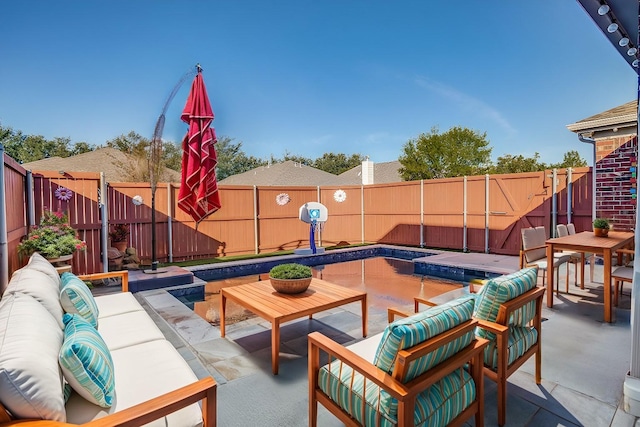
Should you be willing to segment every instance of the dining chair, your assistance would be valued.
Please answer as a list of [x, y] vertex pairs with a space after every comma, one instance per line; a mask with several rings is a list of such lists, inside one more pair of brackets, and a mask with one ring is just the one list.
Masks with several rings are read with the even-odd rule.
[[[596, 255], [594, 254], [585, 253], [585, 259], [590, 258], [589, 264], [590, 268], [590, 276], [592, 283], [593, 281], [595, 266]], [[568, 223], [567, 226], [567, 230], [570, 236], [571, 235], [576, 234], [575, 225], [572, 223]], [[584, 278], [582, 278], [581, 283], [581, 289], [584, 289]]]
[[[569, 273], [568, 262], [571, 256], [560, 253], [554, 254], [554, 259], [553, 266], [548, 266], [546, 254], [546, 231], [544, 227], [540, 227], [534, 228], [530, 227], [521, 229], [522, 239], [522, 248], [520, 252], [520, 269], [529, 266], [538, 266], [538, 270], [543, 270], [543, 287], [545, 284], [545, 277], [551, 267], [551, 275], [556, 269], [556, 283], [559, 283], [559, 267], [563, 264], [567, 264], [567, 293], [568, 291], [568, 283]], [[556, 288], [556, 293], [559, 294], [558, 288]]]
[[[574, 264], [574, 282], [577, 287], [578, 282], [577, 280], [578, 270], [578, 264], [582, 264], [583, 258], [583, 253], [574, 251], [563, 251], [560, 253], [570, 256], [569, 263]], [[558, 237], [563, 237], [569, 235], [568, 229], [568, 225], [562, 224], [557, 224], [556, 229]], [[584, 289], [584, 277], [581, 277], [581, 283], [580, 285], [581, 289]]]
[[633, 261], [634, 250], [626, 249], [622, 249], [618, 251], [619, 255], [628, 255], [628, 260], [626, 264], [614, 268], [611, 274], [611, 280], [613, 285], [614, 293], [613, 303], [617, 308], [619, 300], [619, 296], [622, 292], [622, 289], [625, 282], [632, 283], [634, 274]]

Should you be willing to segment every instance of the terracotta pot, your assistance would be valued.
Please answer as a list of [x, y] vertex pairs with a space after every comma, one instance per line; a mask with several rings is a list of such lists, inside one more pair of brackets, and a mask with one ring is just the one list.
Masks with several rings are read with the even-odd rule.
[[119, 250], [121, 252], [125, 252], [128, 246], [128, 242], [126, 241], [122, 241], [120, 242], [112, 242], [112, 246]]
[[608, 235], [609, 229], [599, 228], [593, 228], [595, 236], [600, 237], [607, 237]]
[[295, 294], [305, 292], [308, 288], [311, 282], [312, 278], [294, 279], [278, 279], [270, 277], [269, 278], [272, 286], [277, 292], [289, 294]]

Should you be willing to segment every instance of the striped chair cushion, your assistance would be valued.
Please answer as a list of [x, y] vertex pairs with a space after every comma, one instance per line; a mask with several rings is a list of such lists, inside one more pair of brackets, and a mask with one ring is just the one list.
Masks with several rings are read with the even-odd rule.
[[[509, 326], [508, 347], [507, 353], [508, 361], [507, 365], [511, 365], [514, 361], [520, 357], [537, 342], [538, 336], [538, 332], [535, 328], [531, 327]], [[485, 349], [484, 354], [484, 362], [486, 366], [494, 370], [497, 370], [498, 357], [496, 340], [492, 340]]]
[[65, 314], [62, 319], [65, 324], [64, 339], [59, 355], [59, 361], [64, 377], [75, 391], [87, 400], [102, 407], [108, 408], [112, 406], [113, 402], [115, 386], [113, 362], [109, 350], [96, 329], [84, 319], [77, 314]]
[[66, 272], [61, 275], [60, 303], [66, 313], [72, 314], [77, 313], [90, 323], [94, 328], [98, 328], [98, 322], [99, 310], [91, 291], [83, 281], [71, 273]]
[[[495, 322], [496, 321], [501, 304], [514, 298], [534, 288], [537, 282], [537, 267], [528, 267], [507, 275], [505, 275], [489, 280], [478, 295], [476, 301], [473, 316], [479, 319]], [[509, 324], [520, 326], [526, 326], [531, 320], [535, 313], [535, 300], [514, 312], [509, 320]], [[480, 337], [492, 340], [496, 338], [494, 333], [486, 331], [485, 329], [477, 328], [476, 334]]]
[[[412, 316], [398, 320], [388, 325], [383, 334], [373, 362], [378, 368], [392, 375], [394, 369], [398, 351], [412, 347], [440, 334], [462, 323], [471, 319], [475, 299], [473, 295], [461, 297], [439, 306], [434, 307]], [[472, 331], [412, 362], [408, 369], [404, 382], [408, 382], [447, 359], [470, 344], [475, 337]], [[397, 410], [397, 400], [382, 390], [382, 406], [393, 415]]]
[[[384, 407], [383, 390], [346, 365], [339, 361], [335, 360], [319, 370], [319, 388], [362, 425], [373, 426], [392, 426], [397, 425], [397, 412], [391, 413]], [[445, 425], [449, 423], [473, 402], [476, 396], [476, 389], [474, 381], [465, 369], [457, 369], [421, 393], [417, 396], [414, 417], [415, 426]]]
[[[406, 318], [400, 319], [390, 324], [386, 328], [376, 351], [374, 363], [378, 368], [390, 374], [393, 372], [398, 351], [412, 347], [471, 319], [475, 298], [471, 296], [464, 296], [444, 304], [440, 305]], [[446, 348], [442, 348], [426, 355], [422, 358], [416, 360], [410, 369], [405, 381], [409, 381], [429, 369], [441, 362], [469, 344], [474, 337], [472, 333], [463, 336]]]

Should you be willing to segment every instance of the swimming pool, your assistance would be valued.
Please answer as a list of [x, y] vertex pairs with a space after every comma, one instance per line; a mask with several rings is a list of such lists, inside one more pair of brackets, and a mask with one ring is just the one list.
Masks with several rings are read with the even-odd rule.
[[[312, 267], [314, 277], [350, 288], [367, 291], [369, 306], [385, 310], [388, 307], [412, 305], [414, 295], [429, 298], [461, 287], [465, 283], [439, 278], [415, 274], [413, 261], [387, 257], [373, 257], [330, 264], [318, 265]], [[260, 280], [268, 280], [268, 273], [262, 273], [232, 278], [209, 281], [198, 294], [186, 294], [182, 292], [168, 291], [206, 320], [215, 325], [219, 323], [219, 292], [222, 287], [235, 286]], [[229, 301], [227, 305], [227, 322], [243, 320], [251, 316], [251, 313]]]

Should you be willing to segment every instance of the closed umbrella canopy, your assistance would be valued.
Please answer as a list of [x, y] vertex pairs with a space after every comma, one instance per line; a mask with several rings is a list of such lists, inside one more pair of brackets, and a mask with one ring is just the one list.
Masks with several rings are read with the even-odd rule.
[[217, 160], [214, 145], [217, 141], [214, 130], [211, 126], [214, 116], [200, 70], [194, 80], [184, 109], [180, 118], [190, 126], [182, 142], [183, 155], [182, 160], [181, 184], [178, 199], [178, 206], [196, 221], [196, 227], [201, 221], [221, 207], [215, 171]]

